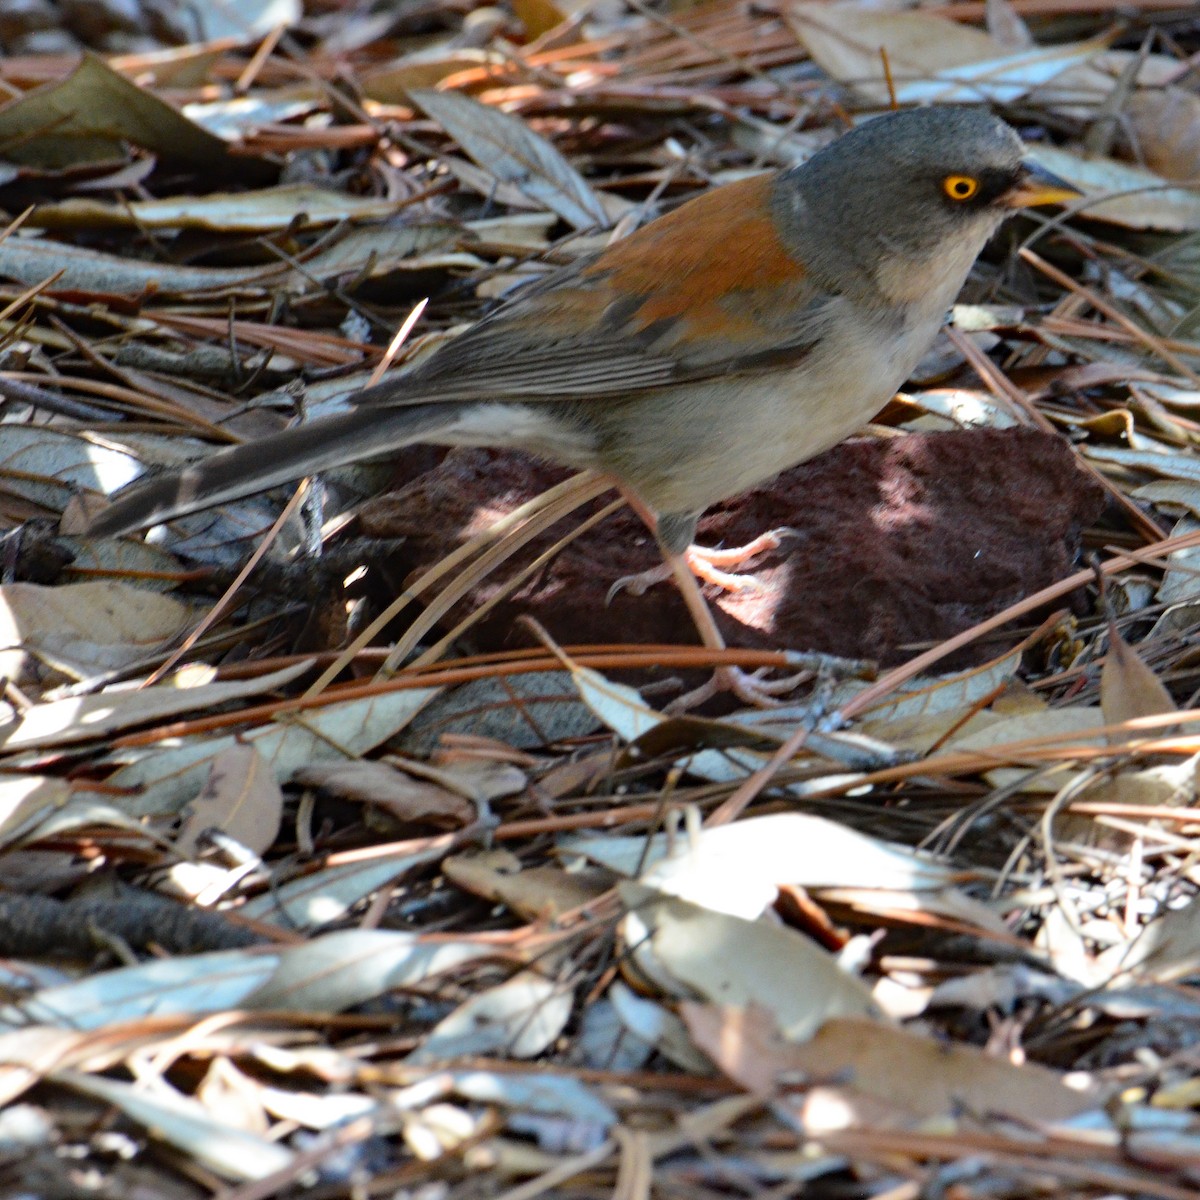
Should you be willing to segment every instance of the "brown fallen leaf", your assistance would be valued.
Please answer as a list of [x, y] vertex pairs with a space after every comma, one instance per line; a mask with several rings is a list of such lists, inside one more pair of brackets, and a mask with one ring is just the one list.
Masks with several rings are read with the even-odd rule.
[[203, 789], [188, 807], [176, 844], [179, 853], [191, 857], [198, 852], [200, 839], [206, 830], [215, 828], [261, 856], [270, 846], [278, 834], [282, 817], [283, 795], [270, 766], [253, 745], [238, 743], [214, 758]]
[[[1067, 1086], [1058, 1073], [1036, 1063], [1015, 1064], [989, 1055], [972, 1046], [947, 1044], [891, 1025], [860, 1018], [840, 1017], [828, 1019], [810, 1039], [798, 1044], [783, 1037], [768, 1009], [753, 1004], [742, 1010], [687, 1002], [679, 1009], [695, 1041], [728, 1075], [756, 1094], [769, 1094], [782, 1083], [803, 1081], [831, 1084], [846, 1092], [851, 1100], [864, 1098], [906, 1113], [913, 1121], [952, 1116], [963, 1108], [976, 1112], [1002, 1114], [1028, 1121], [1060, 1121], [1098, 1106], [1102, 1100], [1097, 1091], [1079, 1091]], [[844, 1108], [852, 1120], [854, 1103]]]
[[600, 867], [569, 873], [557, 867], [535, 867], [522, 870], [519, 858], [507, 851], [492, 851], [478, 854], [458, 856], [443, 860], [442, 869], [447, 879], [463, 890], [509, 907], [521, 917], [532, 920], [542, 918], [554, 919], [593, 900], [610, 888], [616, 876]]
[[1163, 683], [1121, 635], [1114, 622], [1109, 621], [1110, 648], [1102, 669], [1100, 688], [1100, 703], [1106, 724], [1117, 724], [1133, 719], [1175, 711], [1177, 706]]
[[127, 144], [137, 145], [169, 161], [185, 163], [211, 177], [271, 178], [277, 171], [259, 159], [231, 154], [228, 144], [149, 92], [122, 76], [97, 55], [85, 54], [77, 67], [66, 78], [34, 90], [0, 108], [0, 137], [9, 160], [50, 171], [86, 162], [121, 162], [127, 155]]
[[1193, 181], [1200, 176], [1200, 97], [1178, 86], [1160, 89], [1141, 88], [1130, 98], [1126, 110], [1133, 142], [1133, 151], [1140, 161], [1165, 178], [1184, 181]]
[[401, 823], [422, 822], [455, 827], [469, 824], [475, 818], [475, 807], [460, 795], [436, 783], [415, 779], [387, 763], [361, 760], [311, 764], [294, 773], [293, 782], [310, 787], [317, 787], [343, 799], [371, 804], [382, 810]]

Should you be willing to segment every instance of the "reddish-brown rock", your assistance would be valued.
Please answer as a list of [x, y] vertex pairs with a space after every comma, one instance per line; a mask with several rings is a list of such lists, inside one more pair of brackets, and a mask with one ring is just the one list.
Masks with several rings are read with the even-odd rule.
[[[749, 564], [760, 586], [733, 594], [705, 588], [728, 643], [746, 647], [812, 649], [888, 662], [904, 656], [908, 645], [942, 640], [1069, 573], [1077, 553], [1081, 529], [1096, 519], [1105, 504], [1102, 489], [1077, 466], [1070, 447], [1059, 437], [1030, 430], [956, 432], [848, 442], [709, 512], [699, 524], [702, 545], [740, 545], [773, 526], [791, 526], [796, 535]], [[476, 626], [471, 636], [478, 649], [499, 649], [529, 642], [513, 618], [529, 612], [563, 643], [695, 642], [695, 636], [674, 585], [660, 584], [639, 598], [624, 592], [605, 605], [607, 589], [618, 577], [654, 566], [659, 560], [654, 541], [636, 516], [623, 509], [577, 540], [552, 563]], [[407, 539], [399, 565], [401, 575], [426, 569], [482, 526], [564, 477], [564, 472], [518, 454], [481, 450], [455, 451], [402, 490], [365, 506], [363, 528], [372, 536]], [[495, 595], [498, 578], [479, 586], [467, 602], [472, 609]], [[551, 543], [548, 535], [521, 553], [513, 571]]]

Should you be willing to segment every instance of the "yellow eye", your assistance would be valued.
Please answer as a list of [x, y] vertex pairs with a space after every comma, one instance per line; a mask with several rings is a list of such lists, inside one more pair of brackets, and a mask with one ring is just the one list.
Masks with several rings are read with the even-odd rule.
[[979, 181], [969, 176], [953, 174], [946, 177], [942, 182], [943, 191], [951, 199], [959, 202], [968, 200], [975, 196], [979, 189]]

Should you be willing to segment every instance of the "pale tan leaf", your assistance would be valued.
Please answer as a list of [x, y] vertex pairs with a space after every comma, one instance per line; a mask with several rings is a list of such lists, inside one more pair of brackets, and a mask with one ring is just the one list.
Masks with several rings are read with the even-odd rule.
[[99, 580], [51, 587], [30, 583], [11, 583], [0, 586], [0, 672], [10, 678], [20, 678], [30, 658], [47, 663], [75, 678], [83, 678], [140, 661], [186, 629], [193, 616], [191, 607], [174, 598], [114, 580]]
[[401, 823], [430, 822], [440, 825], [460, 826], [469, 823], [475, 815], [474, 806], [459, 795], [442, 786], [413, 778], [385, 762], [349, 760], [338, 762], [311, 763], [294, 773], [293, 782], [303, 786], [319, 788], [341, 798], [374, 805]]
[[1100, 965], [1113, 975], [1119, 972], [1132, 972], [1135, 979], [1165, 983], [1182, 983], [1200, 970], [1200, 902], [1193, 898], [1184, 907], [1164, 912], [1150, 921], [1131, 945], [1124, 941], [1107, 949], [1100, 955]]
[[[1185, 807], [1193, 803], [1200, 784], [1200, 754], [1184, 761], [1137, 770], [1124, 769], [1095, 779], [1075, 798], [1077, 802], [1091, 806], [1112, 806], [1115, 811], [1139, 807]], [[1103, 821], [1103, 815], [1086, 812], [1065, 812], [1055, 820], [1055, 833], [1064, 839], [1109, 850], [1115, 853], [1126, 853], [1136, 834], [1127, 828], [1115, 829]], [[1136, 814], [1126, 814], [1123, 819], [1128, 822], [1138, 822]], [[1158, 822], [1146, 821], [1151, 828]]]
[[[1059, 737], [1065, 742], [1079, 742], [1078, 734], [1092, 734], [1106, 723], [1100, 707], [1081, 705], [1065, 705], [1060, 707], [1008, 715], [981, 728], [953, 736], [945, 746], [956, 751], [973, 750], [983, 751], [1030, 739]], [[1086, 740], [1086, 744], [1097, 744], [1094, 736]]]
[[[439, 690], [432, 688], [383, 693], [327, 705], [307, 712], [302, 722], [268, 722], [240, 736], [252, 744], [270, 765], [279, 783], [289, 783], [295, 771], [316, 761], [343, 761], [345, 753], [363, 754], [400, 731]], [[143, 816], [175, 814], [198, 793], [214, 758], [237, 740], [228, 735], [208, 738], [192, 738], [156, 746], [128, 760], [108, 780], [110, 786], [128, 788], [132, 794], [122, 802], [127, 811]], [[210, 689], [240, 686], [233, 684], [210, 685]], [[288, 669], [302, 674], [307, 665]], [[264, 690], [263, 681], [258, 680], [257, 690]], [[136, 695], [148, 696], [155, 688]]]
[[494, 800], [520, 794], [526, 788], [528, 781], [524, 772], [514, 764], [494, 759], [465, 759], [435, 763], [412, 759], [395, 758], [395, 763], [402, 771], [436, 783], [477, 805], [486, 805]]
[[191, 17], [195, 21], [198, 38], [207, 41], [230, 38], [246, 40], [264, 36], [275, 29], [296, 25], [305, 14], [300, 0], [238, 0], [237, 5], [220, 0], [215, 2], [193, 4], [190, 10]]
[[0, 845], [6, 845], [21, 837], [24, 832], [41, 821], [45, 815], [61, 808], [70, 797], [70, 785], [64, 780], [51, 777], [29, 775], [3, 774], [0, 778]]
[[6, 751], [54, 747], [106, 736], [129, 726], [158, 720], [260, 694], [286, 684], [309, 670], [309, 665], [306, 661], [254, 679], [185, 687], [174, 686], [170, 679], [150, 689], [114, 691], [36, 705], [22, 713], [18, 719], [0, 728], [0, 748]]
[[850, 83], [877, 100], [888, 100], [880, 50], [885, 48], [895, 81], [902, 83], [918, 71], [923, 78], [938, 70], [983, 61], [1004, 53], [1003, 45], [981, 30], [927, 13], [886, 11], [856, 3], [798, 3], [788, 7], [789, 20], [806, 49], [819, 66], [840, 83]]
[[[906, 720], [916, 717], [945, 712], [960, 713], [1011, 680], [1020, 666], [1020, 653], [1013, 653], [978, 667], [939, 677], [914, 679], [903, 691], [867, 711], [870, 720], [877, 723]], [[849, 681], [837, 691], [838, 704], [843, 704], [867, 686], [859, 681]]]
[[279, 956], [256, 949], [181, 955], [87, 975], [68, 983], [44, 988], [0, 1009], [0, 1031], [27, 1028], [31, 1022], [88, 1031], [138, 1021], [152, 1015], [159, 1017], [178, 1013], [197, 1014], [239, 1007], [248, 993], [272, 975]]
[[6, 1108], [29, 1088], [42, 1081], [52, 1069], [66, 1065], [75, 1059], [78, 1051], [90, 1045], [90, 1038], [85, 1032], [44, 1025], [32, 1025], [13, 1032], [0, 1033], [0, 1108]]
[[853, 886], [927, 890], [945, 885], [951, 872], [942, 864], [903, 847], [878, 840], [832, 820], [804, 813], [777, 813], [675, 836], [668, 855], [650, 865], [640, 878], [646, 885], [712, 910], [748, 918], [758, 917], [774, 901], [780, 886]]
[[989, 34], [994, 40], [1009, 50], [1027, 49], [1034, 44], [1034, 40], [1026, 24], [1009, 0], [986, 0], [985, 11], [986, 26]]
[[991, 755], [999, 765], [984, 776], [995, 788], [1021, 784], [1023, 790], [1050, 793], [1057, 792], [1064, 782], [1062, 774], [1033, 771], [1028, 767], [1012, 764], [1013, 754], [1006, 748], [1011, 744], [1042, 738], [1057, 739], [1060, 744], [1094, 746], [1102, 744], [1098, 729], [1105, 724], [1104, 714], [1098, 706], [1067, 705], [1062, 707], [1003, 716], [978, 725], [974, 724], [946, 742], [944, 749], [948, 751], [976, 751]]
[[822, 901], [848, 906], [872, 922], [889, 923], [902, 923], [908, 918], [921, 925], [931, 924], [926, 918], [944, 919], [947, 923], [968, 927], [972, 926], [985, 933], [1007, 941], [1011, 933], [1002, 918], [984, 903], [955, 888], [929, 891], [834, 887], [819, 889]]
[[305, 182], [254, 191], [193, 196], [185, 195], [115, 204], [91, 198], [73, 198], [37, 206], [28, 219], [29, 226], [54, 229], [107, 228], [199, 229], [219, 232], [264, 233], [286, 229], [303, 216], [301, 224], [319, 228], [345, 221], [385, 220], [396, 211], [395, 201], [348, 195]]
[[1090, 202], [1075, 202], [1088, 217], [1133, 229], [1154, 229], [1172, 232], [1190, 232], [1200, 229], [1200, 195], [1189, 189], [1171, 185], [1160, 175], [1146, 168], [1100, 156], [1088, 157], [1064, 148], [1040, 144], [1030, 152], [1033, 158], [1080, 190]]
[[304, 875], [268, 890], [246, 902], [238, 911], [241, 915], [292, 930], [307, 929], [341, 920], [357, 905], [379, 890], [396, 882], [410, 871], [438, 860], [445, 852], [445, 847], [436, 844], [428, 849], [411, 853], [393, 853], [365, 861], [344, 863]]
[[705, 1011], [703, 1005], [684, 1005], [683, 1016], [700, 1043], [731, 1076], [759, 1093], [769, 1093], [780, 1075], [805, 1078], [866, 1096], [920, 1118], [949, 1117], [961, 1111], [1000, 1113], [1026, 1121], [1063, 1121], [1095, 1107], [1100, 1099], [1097, 1093], [1069, 1088], [1058, 1073], [1034, 1063], [1013, 1064], [968, 1045], [953, 1045], [883, 1023], [839, 1016], [826, 1021], [812, 1038], [797, 1046], [795, 1037], [784, 1040], [765, 1009]]
[[521, 868], [520, 860], [508, 852], [499, 850], [445, 859], [441, 867], [448, 880], [464, 890], [497, 903], [503, 903], [525, 919], [553, 920], [565, 912], [580, 908], [608, 890], [614, 878], [608, 872], [596, 869], [569, 872], [553, 867]]
[[[1188, 615], [1185, 605], [1192, 605], [1200, 594], [1200, 548], [1193, 547], [1171, 552], [1166, 558], [1170, 564], [1156, 593], [1157, 600], [1162, 604], [1178, 606], [1177, 610], [1169, 610], [1160, 621], [1169, 630], [1177, 625], [1172, 612], [1184, 616], [1186, 625], [1192, 623], [1185, 620]], [[1200, 531], [1200, 519], [1187, 515], [1177, 521], [1169, 533], [1172, 538], [1184, 536]]]
[[204, 788], [188, 807], [176, 844], [180, 853], [191, 858], [197, 853], [200, 838], [207, 829], [217, 829], [257, 854], [262, 855], [275, 840], [280, 828], [283, 805], [282, 791], [267, 763], [253, 745], [237, 742], [213, 760]]
[[412, 987], [430, 977], [481, 957], [496, 954], [492, 944], [463, 941], [426, 942], [416, 935], [400, 931], [374, 930], [348, 930], [327, 935], [282, 951], [274, 974], [242, 1002], [245, 1007], [284, 1008], [291, 1011], [340, 1012], [393, 988]]
[[1200, 97], [1180, 87], [1168, 87], [1163, 89], [1140, 88], [1130, 97], [1125, 113], [1131, 125], [1134, 152], [1145, 165], [1167, 179], [1195, 182], [1200, 176]]
[[1176, 516], [1186, 513], [1195, 518], [1200, 518], [1200, 486], [1196, 482], [1165, 480], [1145, 484], [1130, 489], [1129, 493], [1133, 498], [1155, 504], [1160, 510]]
[[263, 1102], [263, 1090], [258, 1082], [241, 1071], [227, 1058], [222, 1056], [213, 1059], [196, 1089], [196, 1099], [210, 1112], [220, 1113], [223, 1120], [239, 1129], [254, 1135], [263, 1136], [269, 1134], [270, 1124]]
[[130, 817], [114, 805], [98, 800], [88, 793], [80, 791], [67, 796], [62, 804], [32, 806], [27, 814], [18, 812], [0, 833], [0, 846], [9, 847], [34, 844], [71, 834], [86, 828], [105, 828], [125, 830], [136, 838], [149, 839], [150, 834], [141, 823]]
[[44, 426], [5, 424], [0, 466], [5, 471], [5, 488], [54, 510], [62, 510], [78, 488], [86, 488], [108, 492], [130, 483], [140, 471], [137, 458], [108, 441], [93, 436]]
[[852, 3], [824, 4], [800, 3], [788, 9], [790, 23], [816, 62], [836, 80], [848, 84], [875, 103], [886, 104], [891, 99], [881, 52], [885, 50], [898, 103], [976, 103], [983, 99], [1009, 103], [1097, 53], [1105, 44], [1101, 41], [1063, 44], [1012, 51], [1001, 42], [980, 30], [924, 12], [894, 12]]
[[154, 1093], [127, 1083], [67, 1070], [53, 1072], [55, 1082], [101, 1099], [148, 1129], [160, 1140], [189, 1156], [197, 1163], [223, 1178], [240, 1181], [259, 1179], [289, 1167], [295, 1154], [280, 1143], [250, 1133], [216, 1118], [198, 1102], [162, 1085]]
[[653, 891], [639, 884], [620, 884], [620, 893], [630, 911], [622, 924], [622, 936], [638, 969], [666, 994], [679, 997], [699, 995], [711, 1001], [742, 1006], [754, 1001], [765, 1006], [790, 1038], [809, 1037], [830, 1015], [874, 1015], [878, 1010], [867, 987], [841, 968], [830, 953], [799, 932], [763, 921], [749, 921], [716, 912]]
[[1200, 482], [1200, 462], [1196, 458], [1173, 451], [1134, 449], [1125, 447], [1096, 445], [1083, 448], [1086, 456], [1094, 461], [1112, 463], [1131, 468], [1149, 471], [1166, 478]]
[[1114, 623], [1109, 621], [1109, 650], [1102, 669], [1100, 685], [1100, 702], [1106, 723], [1117, 724], [1137, 718], [1175, 711], [1177, 707], [1163, 683], [1125, 640]]
[[433, 88], [448, 76], [464, 71], [490, 68], [499, 69], [505, 65], [506, 58], [495, 51], [481, 48], [438, 46], [410, 54], [362, 72], [359, 76], [363, 94], [370, 99], [385, 104], [405, 104], [413, 90]]
[[553, 211], [576, 228], [605, 227], [611, 224], [603, 203], [555, 147], [517, 117], [480, 103], [461, 93], [414, 88], [409, 97], [443, 127], [475, 161], [501, 181], [517, 187], [522, 193]]
[[498, 985], [473, 995], [437, 1024], [422, 1044], [406, 1061], [413, 1063], [430, 1063], [467, 1055], [502, 1055], [519, 1059], [536, 1057], [550, 1047], [562, 1032], [573, 1010], [574, 998], [572, 989], [532, 971], [524, 971]]
[[[702, 1076], [711, 1072], [711, 1064], [708, 1058], [697, 1049], [683, 1022], [672, 1007], [640, 995], [618, 978], [609, 989], [607, 997], [617, 1022], [616, 1031], [620, 1036], [613, 1039], [616, 1045], [606, 1047], [606, 1053], [598, 1059], [607, 1066], [615, 1051], [627, 1049], [629, 1043], [643, 1043], [685, 1070]], [[595, 1007], [589, 1007], [584, 1016], [586, 1037], [586, 1023], [595, 1013]]]
[[285, 267], [203, 267], [143, 261], [127, 256], [109, 254], [62, 242], [16, 236], [0, 242], [0, 273], [29, 287], [39, 286], [56, 275], [55, 289], [137, 296], [152, 294], [187, 294], [225, 291], [263, 295], [284, 271]]
[[550, 244], [550, 232], [558, 219], [551, 213], [509, 213], [504, 216], [483, 218], [467, 222], [463, 226], [472, 234], [472, 244], [512, 253], [518, 250], [527, 251], [545, 250]]

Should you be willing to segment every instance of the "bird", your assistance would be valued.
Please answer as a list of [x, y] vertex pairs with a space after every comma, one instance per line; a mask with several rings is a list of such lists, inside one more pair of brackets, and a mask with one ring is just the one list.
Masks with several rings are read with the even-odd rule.
[[704, 572], [704, 551], [692, 547], [698, 518], [708, 508], [826, 450], [859, 429], [893, 396], [931, 345], [979, 253], [1007, 216], [1025, 206], [1067, 203], [1081, 193], [1033, 160], [1015, 129], [983, 107], [937, 106], [895, 111], [864, 120], [797, 166], [712, 187], [590, 256], [548, 273], [420, 361], [349, 397], [348, 409], [218, 453], [131, 486], [89, 523], [92, 537], [130, 532], [416, 443], [511, 448], [607, 475], [652, 515], [663, 558], [679, 583], [706, 644], [723, 645], [690, 571]]

